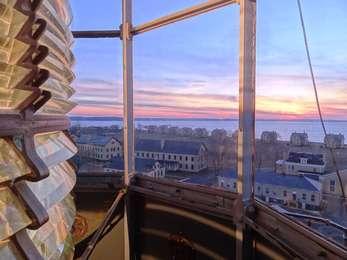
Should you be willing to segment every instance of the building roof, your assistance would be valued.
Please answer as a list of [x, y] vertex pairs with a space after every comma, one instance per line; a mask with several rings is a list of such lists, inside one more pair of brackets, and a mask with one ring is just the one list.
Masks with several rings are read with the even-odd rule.
[[166, 140], [164, 144], [164, 149], [163, 147], [164, 152], [169, 153], [178, 154], [182, 154], [199, 155], [199, 154], [201, 147], [203, 144], [199, 142], [186, 141]]
[[109, 136], [80, 136], [76, 141], [77, 144], [84, 144], [97, 145], [101, 145], [103, 146], [107, 144], [112, 139], [113, 139], [119, 143], [119, 142], [116, 138]]
[[161, 140], [147, 139], [137, 139], [135, 145], [135, 150], [138, 151], [142, 151], [157, 152], [161, 152]]
[[175, 140], [169, 140], [147, 139], [138, 139], [136, 142], [135, 146], [135, 150], [138, 151], [143, 151], [163, 153], [182, 154], [195, 155], [199, 155], [200, 147], [205, 145], [204, 144], [200, 142], [187, 141]]
[[[135, 161], [135, 170], [139, 172], [144, 172], [151, 171], [157, 160], [151, 159], [146, 159], [136, 158]], [[124, 171], [124, 162], [123, 158], [119, 157], [115, 157], [106, 163], [104, 168], [114, 169], [122, 171]]]
[[324, 165], [325, 164], [323, 160], [323, 155], [321, 154], [302, 153], [295, 152], [290, 152], [287, 160], [285, 161], [289, 162], [300, 163], [300, 159], [302, 158], [306, 158], [308, 164], [320, 165]]
[[[304, 175], [291, 175], [279, 174], [272, 171], [256, 171], [255, 182], [261, 184], [265, 184], [277, 186], [286, 187], [293, 189], [302, 189], [312, 191], [320, 191], [320, 183]], [[217, 175], [224, 177], [236, 179], [237, 177], [236, 171], [232, 169], [223, 172]]]

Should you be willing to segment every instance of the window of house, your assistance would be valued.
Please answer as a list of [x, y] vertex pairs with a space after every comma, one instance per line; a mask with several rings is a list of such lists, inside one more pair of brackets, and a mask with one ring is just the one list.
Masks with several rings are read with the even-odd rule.
[[194, 161], [194, 157], [192, 155], [191, 159], [192, 163]]
[[295, 202], [297, 198], [296, 193], [294, 193], [292, 194], [292, 198]]
[[174, 155], [174, 159], [175, 161], [177, 156], [175, 155]]
[[303, 193], [302, 196], [302, 200], [306, 200], [306, 193]]
[[335, 192], [335, 180], [330, 180], [330, 192]]
[[269, 192], [269, 188], [266, 188], [265, 191], [267, 195]]
[[194, 165], [191, 165], [191, 170], [194, 170]]
[[187, 157], [186, 155], [185, 160], [188, 161], [188, 156]]
[[315, 195], [313, 193], [311, 196], [311, 201], [314, 202], [315, 200]]
[[168, 157], [169, 161], [171, 159], [171, 155], [169, 153]]
[[236, 189], [237, 183], [235, 182], [233, 182], [233, 188]]

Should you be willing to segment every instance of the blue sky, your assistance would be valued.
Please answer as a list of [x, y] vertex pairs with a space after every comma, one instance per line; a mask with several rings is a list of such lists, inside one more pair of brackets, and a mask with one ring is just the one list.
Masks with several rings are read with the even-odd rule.
[[[140, 117], [155, 117], [232, 118], [237, 116], [239, 10], [238, 6], [231, 6], [134, 37], [134, 70], [135, 114]], [[279, 1], [271, 0], [257, 0], [257, 118], [281, 118], [288, 119], [317, 118], [312, 87], [308, 69], [296, 0]], [[345, 101], [347, 97], [347, 53], [346, 48], [347, 0], [331, 0], [328, 5], [324, 0], [302, 0], [305, 19], [314, 67], [324, 114], [328, 119], [347, 119]], [[74, 84], [77, 92], [74, 98], [80, 105], [71, 112], [75, 115], [122, 115], [121, 62], [121, 42], [117, 39], [75, 40], [74, 51], [77, 62], [75, 68], [77, 78]], [[118, 28], [121, 20], [121, 1], [100, 0], [96, 6], [95, 1], [75, 0], [71, 1], [74, 17], [72, 28], [76, 30], [109, 29]], [[173, 1], [151, 0], [133, 0], [133, 20], [136, 25], [173, 11], [202, 2], [201, 0], [179, 0]]]

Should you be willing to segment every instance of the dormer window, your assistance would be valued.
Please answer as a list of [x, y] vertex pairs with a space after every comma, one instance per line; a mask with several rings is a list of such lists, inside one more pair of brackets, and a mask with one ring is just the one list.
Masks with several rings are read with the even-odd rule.
[[307, 158], [300, 158], [300, 163], [303, 164], [307, 164]]

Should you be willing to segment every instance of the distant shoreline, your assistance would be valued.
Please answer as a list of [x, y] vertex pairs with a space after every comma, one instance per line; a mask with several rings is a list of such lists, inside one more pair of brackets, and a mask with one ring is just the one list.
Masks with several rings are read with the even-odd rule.
[[[206, 118], [135, 118], [135, 120], [140, 121], [238, 121], [238, 119], [237, 118], [233, 119], [226, 119]], [[73, 121], [123, 121], [123, 117], [107, 117], [109, 116], [104, 117], [84, 116], [69, 116], [69, 118]], [[256, 119], [256, 121], [273, 121], [294, 122], [316, 122], [320, 120], [318, 119]], [[329, 122], [346, 122], [347, 124], [347, 120], [339, 120], [329, 119], [324, 121]]]

